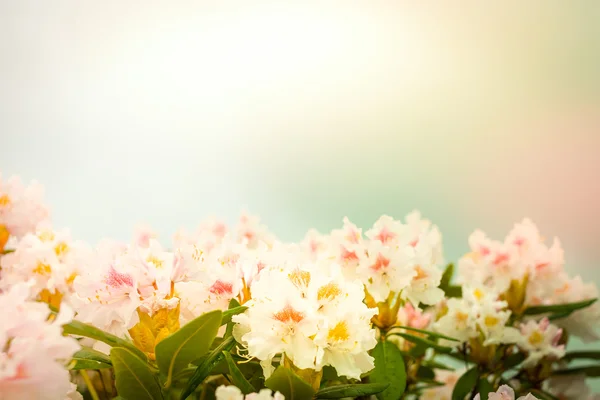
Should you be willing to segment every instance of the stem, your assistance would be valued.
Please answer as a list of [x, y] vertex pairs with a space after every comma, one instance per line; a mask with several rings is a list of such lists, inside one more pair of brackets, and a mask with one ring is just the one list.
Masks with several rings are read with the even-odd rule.
[[87, 370], [82, 370], [81, 374], [84, 381], [93, 400], [100, 400], [100, 399], [97, 392], [93, 385], [87, 372]]

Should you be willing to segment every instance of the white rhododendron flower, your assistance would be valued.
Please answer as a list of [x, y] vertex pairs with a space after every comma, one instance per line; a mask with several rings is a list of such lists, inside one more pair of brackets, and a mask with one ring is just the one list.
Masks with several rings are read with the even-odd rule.
[[[594, 283], [583, 283], [580, 277], [570, 278], [564, 270], [564, 252], [558, 239], [554, 239], [551, 246], [546, 245], [536, 226], [530, 220], [526, 219], [514, 227], [503, 242], [489, 239], [482, 231], [475, 231], [468, 240], [472, 251], [459, 261], [459, 281], [471, 285], [482, 285], [498, 293], [504, 293], [510, 309], [519, 312], [529, 305], [547, 305], [577, 302], [598, 298], [598, 289]], [[600, 304], [596, 303], [589, 307], [574, 312], [567, 317], [556, 321], [557, 325], [568, 330], [569, 334], [581, 337], [586, 342], [599, 339], [597, 328], [600, 322]]]
[[544, 357], [560, 358], [564, 356], [565, 352], [564, 345], [559, 344], [563, 331], [559, 328], [551, 324], [547, 318], [543, 318], [538, 324], [534, 321], [529, 321], [521, 326], [520, 330], [522, 335], [521, 339], [518, 343], [519, 347], [527, 353], [527, 359], [522, 363], [526, 367], [534, 366]]
[[[514, 390], [509, 386], [503, 385], [495, 392], [488, 394], [488, 400], [515, 400], [515, 395]], [[537, 400], [537, 398], [531, 394], [527, 394], [526, 396], [519, 396], [516, 400]], [[486, 400], [481, 398], [478, 393], [473, 400]]]
[[65, 366], [75, 352], [80, 348], [76, 340], [62, 334], [62, 326], [73, 318], [73, 312], [65, 305], [56, 316], [51, 316], [51, 312], [46, 304], [30, 300], [30, 285], [22, 283], [13, 285], [10, 289], [0, 294], [0, 307], [3, 313], [0, 329], [0, 392], [0, 398], [14, 400], [29, 400], [33, 399], [46, 400], [66, 399], [72, 389], [69, 374]]
[[434, 329], [441, 333], [459, 340], [459, 342], [449, 341], [445, 344], [458, 346], [472, 338], [483, 338], [483, 346], [501, 343], [516, 343], [520, 337], [519, 330], [506, 325], [511, 313], [506, 307], [506, 302], [497, 300], [498, 294], [490, 290], [477, 287], [463, 286], [463, 299], [452, 298], [447, 301], [445, 314], [434, 324]]
[[216, 400], [285, 400], [285, 397], [279, 392], [274, 393], [269, 389], [263, 389], [256, 393], [251, 393], [244, 396], [240, 389], [234, 386], [228, 386], [222, 385], [217, 388], [215, 392]]
[[11, 177], [5, 182], [0, 174], [0, 251], [3, 250], [6, 243], [10, 237], [20, 238], [28, 233], [33, 232], [38, 224], [48, 219], [49, 215], [49, 210], [43, 203], [43, 187], [35, 181], [28, 186], [24, 186], [19, 177]]
[[6, 288], [16, 283], [30, 281], [33, 285], [32, 289], [37, 295], [39, 299], [59, 308], [61, 301], [69, 303], [70, 297], [73, 292], [73, 281], [85, 267], [92, 253], [90, 248], [84, 243], [79, 241], [73, 241], [67, 231], [54, 231], [47, 224], [39, 225], [35, 232], [27, 234], [15, 244], [13, 252], [4, 256], [0, 259], [0, 265], [2, 269], [2, 279], [0, 283], [0, 288]]
[[237, 324], [234, 329], [235, 338], [245, 346], [250, 357], [255, 357], [262, 361], [265, 376], [269, 376], [272, 370], [271, 361], [277, 354], [281, 354], [298, 368], [320, 370], [326, 365], [331, 365], [342, 375], [357, 379], [365, 372], [373, 368], [373, 358], [366, 353], [376, 345], [375, 332], [371, 327], [370, 320], [376, 312], [363, 304], [364, 294], [361, 283], [345, 281], [341, 273], [331, 275], [325, 274], [317, 268], [308, 266], [291, 269], [268, 267], [261, 272], [259, 279], [252, 285], [252, 299], [245, 304], [249, 308], [245, 313], [232, 317]]

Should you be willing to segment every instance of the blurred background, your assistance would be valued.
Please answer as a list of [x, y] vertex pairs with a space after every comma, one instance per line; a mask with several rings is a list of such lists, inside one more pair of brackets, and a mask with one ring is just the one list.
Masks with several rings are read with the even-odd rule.
[[447, 258], [453, 261], [467, 250], [467, 236], [477, 227], [500, 239], [522, 217], [532, 217], [547, 237], [560, 236], [570, 272], [600, 283], [600, 1], [507, 1], [495, 4], [471, 2], [268, 2], [46, 1], [0, 1], [0, 169], [4, 175], [19, 174], [26, 180], [36, 179], [45, 184], [56, 227], [70, 227], [74, 236], [93, 242], [107, 236], [127, 240], [137, 222], [151, 223], [166, 241], [181, 226], [191, 228], [212, 214], [232, 222], [243, 208], [260, 215], [265, 223], [284, 240], [299, 240], [311, 226], [325, 232], [340, 225], [344, 215], [366, 229], [382, 213], [399, 218], [417, 208], [443, 230]]

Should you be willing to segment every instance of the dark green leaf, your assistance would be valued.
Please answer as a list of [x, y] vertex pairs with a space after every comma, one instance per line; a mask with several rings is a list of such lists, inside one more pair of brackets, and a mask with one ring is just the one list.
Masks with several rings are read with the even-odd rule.
[[68, 334], [86, 337], [98, 340], [111, 346], [112, 347], [121, 347], [126, 348], [143, 360], [147, 361], [146, 355], [129, 341], [120, 338], [90, 325], [79, 322], [79, 321], [74, 320], [63, 326], [63, 333]]
[[480, 378], [477, 384], [477, 391], [480, 395], [481, 400], [482, 399], [488, 399], [488, 395], [490, 392], [494, 392], [494, 389], [493, 385], [489, 382], [487, 378]]
[[246, 306], [237, 306], [239, 307], [232, 308], [222, 312], [222, 319], [220, 325], [224, 325], [230, 322], [233, 316], [244, 312], [247, 308]]
[[452, 400], [464, 400], [475, 388], [478, 382], [479, 378], [479, 372], [476, 366], [466, 371], [458, 380], [455, 385], [452, 395]]
[[525, 360], [526, 356], [522, 353], [516, 353], [508, 355], [504, 360], [503, 363], [504, 369], [508, 370], [514, 367], [515, 367]]
[[577, 367], [565, 369], [554, 371], [554, 375], [562, 375], [583, 374], [589, 377], [600, 377], [600, 365], [595, 365], [593, 366], [589, 366]]
[[254, 392], [254, 388], [248, 381], [240, 370], [231, 356], [231, 354], [227, 352], [223, 352], [224, 356], [229, 368], [229, 373], [232, 378], [232, 383], [236, 386], [241, 390], [243, 394], [248, 394]]
[[446, 295], [446, 297], [453, 298], [458, 298], [462, 297], [462, 288], [461, 286], [453, 285], [449, 285], [444, 291]]
[[452, 263], [448, 264], [441, 278], [440, 284], [439, 287], [443, 290], [447, 289], [450, 285], [450, 282], [454, 273], [454, 265], [455, 264]]
[[322, 382], [326, 381], [337, 380], [339, 379], [337, 372], [334, 367], [329, 366], [325, 366], [324, 368], [323, 366], [323, 371]]
[[112, 364], [110, 358], [105, 354], [88, 347], [84, 347], [73, 355], [72, 360], [68, 365], [68, 369], [73, 370], [95, 370], [100, 369], [111, 368]]
[[199, 358], [207, 352], [216, 336], [219, 328], [222, 315], [220, 310], [215, 310], [204, 314], [185, 325], [178, 330], [161, 341], [155, 347], [156, 359], [159, 369], [166, 377], [165, 388], [170, 387], [174, 375], [183, 369], [188, 367], [191, 361]]
[[411, 327], [407, 326], [394, 326], [393, 329], [399, 328], [411, 331], [422, 333], [434, 338], [439, 338], [446, 339], [446, 340], [459, 342], [459, 340], [442, 334], [426, 330]]
[[409, 334], [405, 333], [399, 333], [393, 332], [388, 335], [396, 335], [401, 337], [413, 343], [420, 344], [424, 345], [424, 346], [433, 348], [439, 352], [444, 353], [448, 353], [454, 350], [450, 347], [440, 345], [437, 343], [422, 337]]
[[421, 379], [418, 380], [424, 379], [428, 379], [432, 380], [435, 379], [435, 372], [429, 367], [421, 365], [418, 369], [417, 373], [417, 377]]
[[375, 368], [368, 378], [371, 383], [390, 383], [390, 386], [385, 390], [377, 394], [378, 400], [396, 400], [400, 399], [406, 388], [406, 371], [402, 354], [396, 345], [387, 341], [380, 341], [372, 351], [372, 355], [374, 359]]
[[210, 352], [203, 362], [199, 365], [194, 374], [190, 379], [186, 388], [181, 397], [182, 400], [188, 397], [209, 375], [215, 366], [224, 358], [223, 351], [229, 351], [235, 343], [234, 337], [228, 337], [216, 348]]
[[317, 399], [327, 399], [350, 398], [354, 398], [362, 396], [367, 396], [379, 393], [386, 389], [389, 385], [389, 383], [372, 383], [370, 384], [349, 384], [332, 386], [319, 390], [316, 395]]
[[427, 366], [433, 369], [437, 369], [453, 371], [455, 370], [455, 368], [448, 366], [444, 364], [433, 361], [424, 361], [422, 365], [425, 366]]
[[527, 315], [533, 315], [549, 313], [557, 314], [561, 315], [561, 318], [569, 315], [573, 312], [577, 310], [585, 308], [593, 304], [598, 299], [594, 298], [594, 299], [571, 303], [558, 304], [554, 305], [550, 305], [532, 306], [525, 309], [524, 314]]
[[156, 378], [149, 365], [127, 349], [118, 347], [111, 348], [110, 356], [116, 377], [116, 381], [115, 385], [120, 396], [128, 400], [159, 400], [163, 399], [161, 389]]
[[284, 396], [286, 400], [308, 400], [312, 399], [315, 393], [310, 385], [299, 377], [291, 370], [280, 365], [265, 382], [265, 386], [275, 392], [279, 391]]
[[570, 361], [576, 359], [593, 359], [600, 360], [600, 351], [570, 351], [572, 352], [567, 352], [565, 356], [561, 360]]

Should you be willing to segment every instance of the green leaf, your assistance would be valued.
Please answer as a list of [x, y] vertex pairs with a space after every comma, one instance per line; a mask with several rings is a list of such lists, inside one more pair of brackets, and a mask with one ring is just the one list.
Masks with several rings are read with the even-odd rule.
[[399, 336], [411, 342], [433, 348], [439, 352], [444, 353], [448, 353], [453, 350], [451, 347], [443, 346], [437, 343], [422, 337], [409, 334], [405, 333], [393, 332], [388, 335], [394, 335]]
[[435, 380], [435, 372], [429, 367], [421, 365], [418, 369], [417, 372], [417, 377], [423, 379]]
[[233, 316], [244, 312], [247, 308], [246, 306], [237, 306], [239, 307], [231, 308], [223, 312], [222, 313], [222, 319], [220, 325], [224, 325], [230, 322]]
[[552, 305], [531, 306], [525, 309], [524, 314], [527, 315], [535, 315], [549, 313], [555, 314], [560, 316], [561, 319], [569, 315], [574, 311], [588, 307], [598, 300], [596, 298], [578, 302]]
[[217, 348], [213, 349], [198, 367], [193, 375], [190, 379], [186, 388], [180, 398], [182, 400], [187, 398], [209, 375], [214, 367], [224, 358], [223, 353], [225, 351], [229, 351], [235, 343], [235, 340], [230, 336], [224, 340]]
[[265, 386], [275, 392], [279, 391], [284, 396], [286, 400], [308, 400], [312, 399], [315, 393], [311, 386], [289, 369], [283, 366], [279, 366], [265, 382]]
[[438, 333], [426, 330], [411, 327], [407, 326], [394, 326], [393, 329], [399, 328], [411, 331], [422, 333], [434, 338], [439, 338], [446, 339], [446, 340], [459, 342], [459, 340], [455, 338]]
[[319, 390], [316, 395], [317, 399], [327, 399], [350, 398], [354, 398], [362, 396], [368, 396], [382, 392], [389, 387], [389, 383], [373, 383], [369, 384], [349, 384], [332, 386]]
[[222, 352], [228, 365], [233, 384], [241, 390], [243, 394], [247, 394], [252, 393], [255, 391], [254, 387], [249, 383], [234, 361], [230, 353], [226, 352]]
[[480, 378], [477, 384], [477, 391], [480, 395], [481, 400], [482, 399], [488, 399], [488, 395], [490, 392], [494, 392], [494, 389], [493, 385], [489, 382], [487, 378]]
[[451, 298], [458, 298], [462, 297], [462, 287], [457, 285], [449, 285], [444, 291], [446, 295], [446, 297]]
[[[231, 336], [233, 332], [233, 328], [235, 324], [231, 321], [231, 317], [230, 320], [227, 324], [226, 331], [224, 336]], [[231, 310], [241, 306], [237, 300], [233, 298], [233, 299], [230, 300], [228, 310]]]
[[525, 360], [526, 356], [522, 353], [516, 353], [508, 355], [504, 360], [503, 363], [503, 368], [507, 370], [517, 366], [518, 365]]
[[600, 351], [570, 351], [572, 352], [567, 352], [563, 358], [560, 360], [570, 361], [576, 359], [593, 359], [600, 360]]
[[579, 374], [583, 374], [589, 377], [600, 377], [600, 365], [595, 365], [593, 366], [589, 366], [577, 367], [566, 369], [558, 370], [554, 371], [554, 375], [564, 375]]
[[477, 367], [473, 367], [466, 371], [458, 380], [455, 385], [452, 395], [452, 400], [464, 400], [466, 396], [470, 394], [476, 386], [478, 382], [479, 378], [479, 372]]
[[390, 383], [389, 387], [376, 395], [379, 400], [396, 400], [400, 399], [406, 388], [406, 371], [402, 354], [396, 345], [387, 341], [379, 341], [371, 353], [374, 358], [375, 367], [369, 378], [370, 383]]
[[558, 398], [547, 392], [541, 390], [535, 389], [531, 389], [531, 394], [535, 396], [537, 398], [541, 400], [559, 400]]
[[454, 368], [441, 363], [433, 361], [424, 361], [422, 365], [425, 366], [429, 367], [433, 369], [439, 369], [444, 370], [453, 371], [456, 369]]
[[82, 349], [76, 352], [73, 356], [71, 361], [68, 365], [68, 370], [96, 370], [100, 369], [111, 368], [112, 364], [110, 358], [103, 353], [87, 347], [83, 347]]
[[216, 310], [204, 314], [190, 322], [158, 343], [155, 349], [156, 355], [156, 359], [159, 369], [166, 377], [165, 388], [170, 387], [174, 375], [181, 370], [189, 366], [190, 362], [199, 358], [207, 352], [216, 336], [220, 325], [222, 314], [220, 310]]
[[450, 282], [454, 273], [454, 265], [453, 263], [449, 263], [445, 269], [440, 282], [439, 287], [443, 290], [447, 289], [450, 285]]
[[111, 348], [110, 356], [116, 377], [116, 387], [120, 397], [129, 400], [163, 400], [161, 389], [155, 376], [147, 363], [143, 361], [133, 353], [127, 349], [118, 347]]
[[68, 334], [86, 337], [98, 340], [111, 346], [112, 347], [122, 347], [127, 349], [146, 362], [148, 357], [140, 350], [134, 346], [132, 342], [125, 340], [87, 324], [75, 320], [63, 326], [63, 333]]

